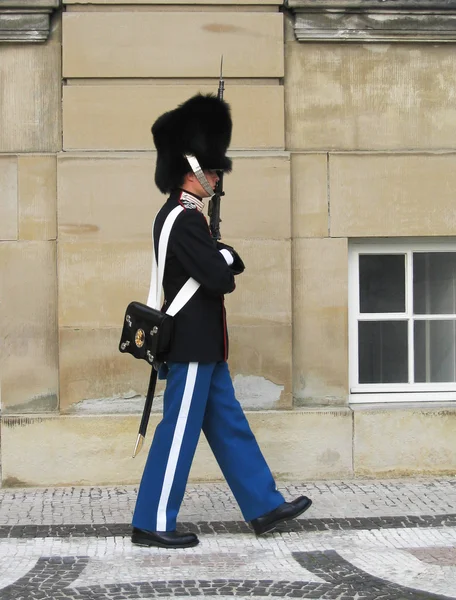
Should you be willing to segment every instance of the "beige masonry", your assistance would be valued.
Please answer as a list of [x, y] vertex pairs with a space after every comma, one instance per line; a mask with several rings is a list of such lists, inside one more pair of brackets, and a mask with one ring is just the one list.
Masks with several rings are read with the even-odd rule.
[[5, 240], [16, 240], [18, 236], [18, 227], [17, 223], [18, 219], [17, 179], [17, 158], [14, 156], [4, 156], [0, 158], [0, 187], [1, 191], [0, 214], [0, 239]]
[[[71, 155], [67, 153], [58, 158], [58, 184], [59, 240], [64, 241], [126, 240], [143, 242], [151, 240], [151, 224], [155, 214], [165, 199], [154, 185], [155, 153], [125, 154], [117, 153], [97, 155], [83, 154]], [[230, 238], [290, 239], [290, 160], [288, 153], [247, 153], [233, 153], [233, 173], [225, 177], [224, 184], [226, 195], [223, 201], [223, 235]]]
[[[100, 485], [115, 482], [127, 484], [136, 484], [140, 478], [148, 450], [147, 445], [135, 459], [130, 458], [137, 434], [138, 416], [121, 416], [103, 415], [102, 420], [96, 416], [70, 416], [33, 418], [19, 417], [5, 418], [2, 426], [3, 476], [5, 484], [15, 486], [76, 485]], [[352, 417], [347, 409], [334, 410], [292, 411], [261, 411], [248, 413], [249, 422], [273, 471], [281, 480], [290, 481], [302, 479], [302, 466], [305, 462], [308, 478], [323, 478], [347, 477], [351, 471], [351, 439]], [[191, 473], [192, 481], [210, 481], [222, 479], [222, 475], [208, 446], [202, 436]], [[148, 445], [159, 420], [159, 415], [151, 415], [147, 439]], [[36, 452], [36, 439], [40, 439], [40, 452]]]
[[[212, 84], [175, 85], [155, 84], [111, 85], [66, 85], [63, 92], [63, 123], [64, 139], [63, 144], [65, 150], [151, 150], [153, 146], [151, 126], [158, 116], [197, 93], [216, 93], [218, 83], [215, 79]], [[284, 98], [283, 85], [257, 85], [251, 83], [243, 85], [229, 85], [225, 93], [225, 99], [230, 103], [233, 120], [233, 133], [230, 148], [234, 150], [239, 149], [284, 149]]]
[[[283, 51], [283, 19], [280, 13], [247, 13], [192, 12], [188, 13], [154, 12], [101, 12], [68, 12], [63, 14], [63, 75], [68, 78], [83, 77], [187, 77], [190, 72], [192, 77], [219, 77], [220, 55], [224, 54], [224, 77], [282, 77], [284, 72]], [[173, 43], [169, 43], [171, 34]]]
[[[148, 381], [149, 366], [117, 351], [125, 304], [133, 299], [145, 300], [149, 286], [152, 218], [165, 199], [154, 185], [155, 156], [150, 129], [155, 117], [197, 92], [216, 92], [222, 53], [224, 57], [225, 97], [232, 107], [234, 126], [231, 149], [234, 172], [225, 178], [226, 197], [221, 201], [223, 240], [237, 248], [248, 266], [233, 294], [226, 297], [230, 335], [230, 366], [235, 389], [274, 473], [280, 480], [446, 474], [455, 473], [454, 444], [456, 425], [454, 403], [390, 403], [368, 407], [348, 404], [348, 251], [351, 239], [455, 237], [456, 146], [454, 142], [456, 61], [452, 44], [345, 43], [341, 41], [297, 43], [295, 34], [306, 37], [305, 26], [295, 29], [292, 7], [281, 0], [65, 0], [53, 16], [50, 39], [40, 44], [1, 44], [0, 153], [0, 389], [1, 393], [0, 446], [3, 485], [57, 485], [138, 483], [148, 448], [133, 462], [131, 455]], [[203, 440], [191, 476], [193, 480], [219, 480], [222, 475]], [[161, 406], [162, 381], [146, 441], [150, 444]], [[32, 6], [44, 6], [49, 0], [34, 0]]]
[[80, 241], [82, 242], [59, 242], [58, 257], [59, 280], [60, 284], [59, 297], [59, 327], [96, 328], [121, 326], [127, 304], [133, 300], [146, 301], [149, 287], [151, 266], [151, 242], [121, 241], [117, 242], [111, 241], [99, 242]]
[[[146, 301], [150, 281], [151, 259], [151, 225], [154, 215], [165, 199], [157, 190], [153, 182], [155, 154], [118, 154], [66, 155], [58, 159], [58, 180], [59, 246], [58, 250], [61, 410], [74, 410], [79, 403], [98, 398], [126, 397], [133, 392], [143, 394], [147, 383], [143, 369], [134, 364], [130, 375], [131, 360], [116, 351], [125, 308], [131, 300]], [[290, 202], [290, 160], [286, 153], [252, 154], [234, 153], [234, 171], [225, 180], [226, 195], [222, 202], [222, 230], [224, 242], [233, 244], [240, 252], [247, 266], [246, 272], [238, 281], [235, 293], [226, 297], [230, 333], [232, 374], [241, 376], [241, 388], [250, 397], [240, 397], [241, 401], [262, 407], [261, 393], [255, 400], [252, 377], [259, 377], [258, 385], [271, 385], [269, 396], [262, 401], [279, 409], [292, 407], [291, 382], [291, 291]], [[251, 336], [247, 342], [246, 331]]]
[[308, 237], [323, 238], [328, 236], [329, 222], [328, 176], [327, 169], [328, 158], [326, 154], [303, 154], [293, 153], [291, 157], [292, 207], [292, 238]]
[[0, 104], [0, 152], [55, 152], [61, 149], [61, 120], [60, 116], [61, 98], [61, 70], [60, 66], [61, 46], [61, 35], [60, 18], [54, 18], [52, 25], [51, 37], [46, 44], [23, 44], [1, 45], [0, 76], [3, 89]]
[[[77, 327], [65, 327], [60, 329], [60, 410], [65, 413], [94, 409], [93, 400], [103, 407], [102, 413], [116, 413], [115, 399], [133, 399], [146, 394], [149, 375], [149, 369], [145, 363], [117, 351], [120, 335], [120, 327], [94, 329]], [[291, 409], [293, 405], [291, 382], [291, 363], [290, 359], [291, 339], [291, 325], [262, 322], [252, 325], [236, 325], [234, 320], [230, 318], [229, 338], [230, 354], [229, 366], [233, 377], [241, 382], [239, 399], [243, 405], [257, 409], [265, 408]], [[135, 411], [140, 406], [132, 401], [130, 412]], [[158, 383], [158, 394], [162, 389], [164, 384]]]
[[2, 275], [0, 279], [0, 296], [2, 300], [2, 310], [0, 314], [0, 329], [2, 333], [2, 341], [0, 353], [1, 403], [3, 412], [45, 412], [58, 410], [58, 359], [56, 293], [56, 269], [55, 242], [21, 241], [21, 242], [0, 242], [0, 267]]
[[[82, 327], [89, 328], [112, 327], [121, 324], [126, 305], [132, 300], [146, 300], [149, 288], [151, 265], [151, 243], [127, 242], [60, 242], [58, 259], [61, 288], [59, 294], [59, 327]], [[228, 243], [232, 242], [241, 252], [247, 268], [243, 277], [239, 279], [235, 293], [226, 297], [226, 304], [232, 324], [282, 323], [288, 326], [291, 322], [290, 273], [290, 242], [278, 240], [255, 241], [225, 238]]]
[[[222, 9], [227, 5], [241, 6], [245, 5], [252, 6], [274, 6], [276, 7], [282, 3], [277, 0], [213, 0], [209, 4], [209, 0], [175, 0], [170, 8], [180, 10], [187, 5], [193, 6], [196, 5], [204, 5], [204, 10], [222, 8]], [[96, 0], [96, 2], [93, 0], [64, 0], [64, 4], [69, 6], [81, 4], [82, 5], [116, 5], [118, 4], [126, 6], [131, 5], [160, 5], [161, 9], [166, 8], [166, 0]]]
[[[81, 410], [81, 404], [86, 405], [88, 401], [106, 401], [103, 405], [104, 413], [114, 412], [114, 400], [118, 398], [132, 399], [138, 396], [145, 396], [151, 370], [146, 363], [119, 352], [118, 347], [121, 332], [122, 316], [117, 327], [107, 328], [95, 328], [65, 327], [60, 329], [60, 389], [61, 399], [60, 408], [63, 413]], [[157, 392], [164, 386], [159, 383]]]
[[294, 40], [286, 43], [287, 76], [285, 81], [287, 121], [287, 148], [291, 150], [301, 149], [324, 150], [433, 150], [454, 148], [454, 123], [456, 116], [454, 97], [456, 90], [456, 57], [445, 44], [435, 45], [312, 43], [300, 44]]
[[0, 213], [0, 240], [47, 240], [56, 239], [56, 162], [55, 155], [0, 155], [0, 188], [1, 192]]
[[55, 240], [57, 235], [56, 211], [57, 173], [55, 155], [23, 155], [18, 157], [18, 234], [20, 240]]
[[412, 401], [399, 407], [382, 405], [356, 408], [354, 414], [354, 471], [357, 476], [380, 477], [439, 474], [454, 476], [456, 469], [456, 455], [454, 451], [454, 441], [456, 437], [456, 409], [453, 403], [428, 405], [414, 403]]
[[362, 155], [331, 155], [329, 160], [331, 196], [331, 235], [337, 237], [345, 237], [435, 236], [456, 235], [456, 205], [454, 199], [454, 191], [456, 184], [456, 154]]
[[293, 395], [297, 404], [302, 406], [315, 404], [322, 405], [342, 405], [347, 403], [348, 391], [347, 355], [348, 347], [347, 313], [348, 309], [347, 257], [347, 239], [296, 239], [293, 243], [293, 303], [294, 307], [293, 322]]
[[256, 408], [293, 409], [292, 378], [292, 366], [290, 358], [292, 339], [292, 326], [267, 322], [237, 325], [235, 319], [230, 318], [229, 335], [230, 353], [229, 366], [236, 383], [237, 378], [245, 379], [252, 389], [242, 397], [238, 398], [245, 407]]

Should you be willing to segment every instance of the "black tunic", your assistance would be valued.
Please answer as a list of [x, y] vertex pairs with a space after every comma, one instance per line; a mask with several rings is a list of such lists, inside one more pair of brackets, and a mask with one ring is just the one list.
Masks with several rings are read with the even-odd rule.
[[174, 327], [171, 349], [165, 360], [171, 362], [216, 362], [226, 360], [228, 355], [228, 339], [224, 301], [224, 294], [232, 292], [235, 288], [234, 275], [212, 239], [205, 216], [191, 203], [181, 201], [181, 190], [175, 190], [156, 216], [154, 231], [155, 251], [157, 257], [159, 236], [166, 218], [175, 207], [181, 204], [184, 208], [175, 221], [170, 234], [165, 265], [163, 285], [165, 300], [162, 310], [165, 311], [190, 276], [201, 284], [194, 295], [174, 317]]

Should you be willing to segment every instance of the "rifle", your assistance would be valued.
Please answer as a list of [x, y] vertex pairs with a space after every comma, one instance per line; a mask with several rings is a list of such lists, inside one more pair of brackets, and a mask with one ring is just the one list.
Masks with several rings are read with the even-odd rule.
[[[221, 239], [220, 228], [220, 224], [221, 220], [220, 215], [220, 202], [221, 198], [225, 193], [223, 190], [223, 171], [218, 171], [217, 173], [219, 178], [214, 190], [214, 194], [208, 204], [208, 213], [210, 220], [209, 225], [212, 238], [216, 242]], [[223, 56], [222, 54], [221, 61], [219, 85], [217, 95], [218, 99], [223, 100], [224, 91], [223, 68]]]

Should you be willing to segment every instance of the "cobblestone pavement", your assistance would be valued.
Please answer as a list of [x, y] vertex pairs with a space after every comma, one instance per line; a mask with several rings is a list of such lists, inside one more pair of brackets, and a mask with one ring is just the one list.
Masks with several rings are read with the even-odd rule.
[[456, 478], [376, 481], [363, 480], [280, 485], [280, 489], [288, 499], [303, 493], [311, 497], [315, 504], [298, 520], [284, 525], [273, 534], [257, 538], [242, 518], [229, 489], [224, 484], [200, 484], [189, 486], [180, 515], [180, 529], [198, 532], [201, 544], [194, 548], [174, 551], [133, 546], [130, 541], [130, 521], [136, 496], [135, 487], [97, 487], [45, 489], [0, 489], [0, 599], [76, 599], [113, 600], [178, 597], [182, 596], [227, 598], [280, 597], [344, 600], [413, 600], [456, 599]]

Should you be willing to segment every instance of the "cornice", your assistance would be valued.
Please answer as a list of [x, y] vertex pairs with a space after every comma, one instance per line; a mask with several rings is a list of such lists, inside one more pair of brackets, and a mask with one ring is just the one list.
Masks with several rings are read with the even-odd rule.
[[0, 6], [0, 43], [40, 42], [44, 42], [48, 39], [50, 31], [50, 16], [53, 11], [58, 8], [60, 4], [60, 0], [2, 0]]
[[299, 0], [287, 0], [285, 4], [294, 17], [294, 29], [297, 40], [301, 42], [311, 41], [340, 42], [412, 42], [416, 43], [427, 42], [456, 42], [456, 0]]

